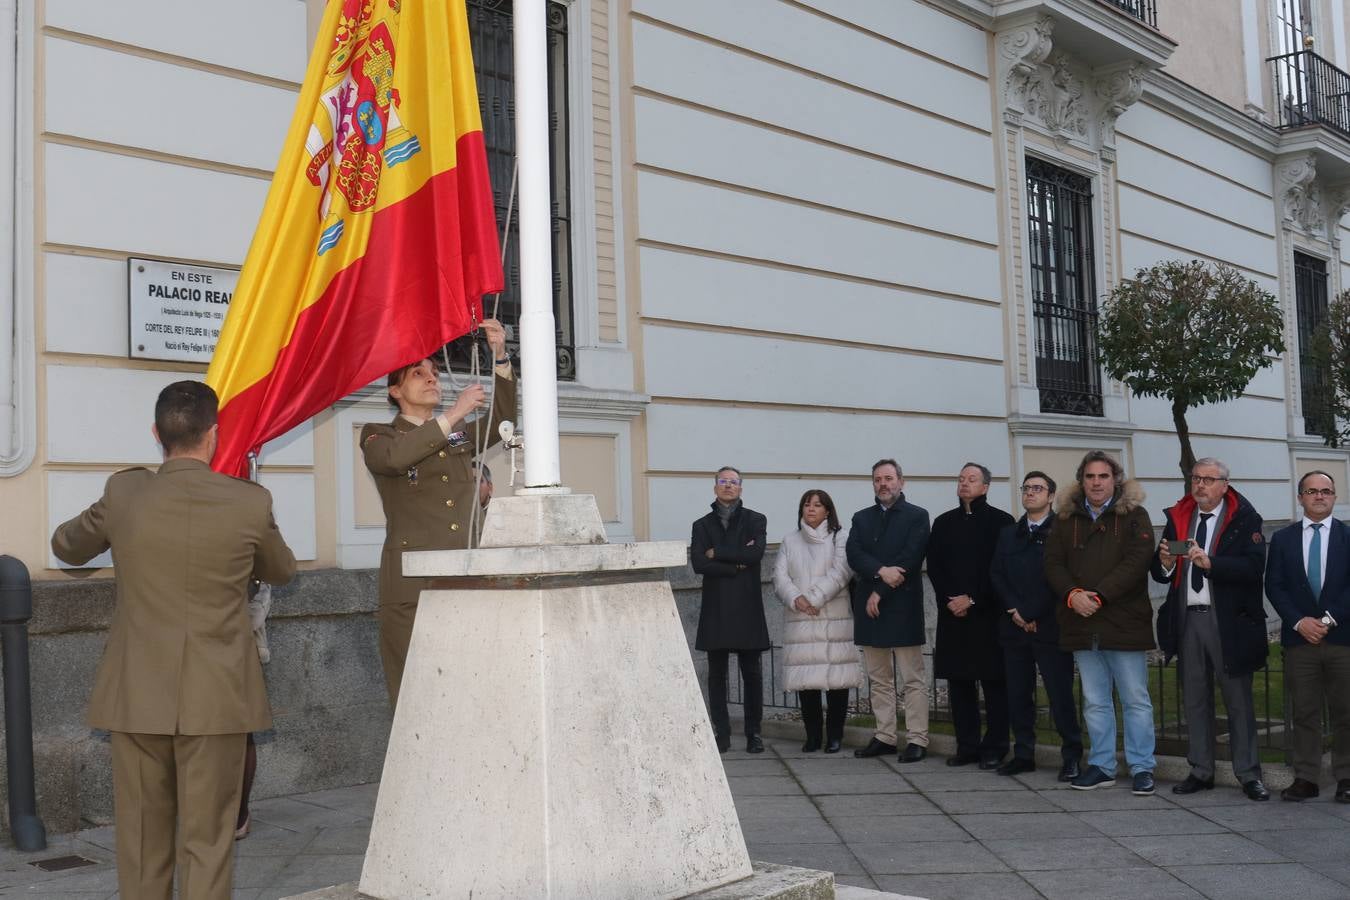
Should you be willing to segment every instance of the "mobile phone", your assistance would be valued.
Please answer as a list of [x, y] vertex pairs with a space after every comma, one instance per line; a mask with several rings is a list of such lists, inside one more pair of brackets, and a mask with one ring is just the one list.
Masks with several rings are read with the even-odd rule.
[[1177, 557], [1186, 556], [1189, 552], [1189, 542], [1181, 540], [1171, 540], [1167, 542], [1167, 548], [1170, 555]]

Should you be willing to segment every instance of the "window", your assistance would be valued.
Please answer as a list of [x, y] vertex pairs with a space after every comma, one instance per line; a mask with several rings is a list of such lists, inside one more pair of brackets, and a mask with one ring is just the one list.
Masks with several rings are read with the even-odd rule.
[[1093, 248], [1093, 221], [1091, 179], [1030, 157], [1026, 159], [1031, 298], [1033, 303], [1037, 378], [1042, 412], [1102, 416], [1102, 399], [1096, 349], [1097, 310]]
[[1325, 434], [1325, 417], [1329, 411], [1324, 401], [1330, 389], [1327, 370], [1314, 353], [1314, 343], [1317, 330], [1327, 319], [1328, 301], [1328, 277], [1326, 261], [1296, 251], [1294, 255], [1295, 287], [1301, 394], [1305, 434]]
[[[467, 0], [467, 10], [490, 177], [494, 196], [499, 236], [510, 205], [515, 158], [512, 0]], [[565, 3], [547, 2], [551, 185], [551, 212], [553, 243], [553, 304], [556, 328], [558, 377], [568, 379], [575, 377], [572, 307], [570, 196], [568, 138], [568, 11]], [[517, 204], [511, 215], [511, 228], [506, 237], [505, 285], [497, 315], [508, 328], [508, 349], [513, 357], [519, 357], [520, 275]], [[451, 364], [455, 369], [467, 369], [470, 364], [470, 340], [467, 336], [448, 345]], [[485, 313], [491, 315], [495, 299], [491, 294], [484, 298]], [[485, 346], [479, 356], [485, 370], [490, 370]]]
[[1273, 0], [1275, 6], [1276, 44], [1278, 55], [1296, 53], [1309, 48], [1305, 46], [1305, 41], [1311, 36], [1311, 0]]

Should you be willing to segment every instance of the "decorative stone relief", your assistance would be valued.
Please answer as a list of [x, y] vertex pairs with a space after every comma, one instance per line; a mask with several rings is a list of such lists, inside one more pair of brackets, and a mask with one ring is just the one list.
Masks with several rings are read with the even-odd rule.
[[1053, 133], [1084, 140], [1089, 137], [1085, 97], [1086, 85], [1072, 70], [1067, 54], [1059, 53], [1040, 67], [1037, 77], [1032, 78], [1027, 93], [1027, 111], [1041, 121]]
[[1141, 97], [1143, 90], [1143, 67], [1136, 62], [1099, 76], [1095, 84], [1095, 91], [1103, 106], [1099, 122], [1099, 131], [1103, 147], [1114, 148], [1116, 140], [1115, 127], [1118, 118]]
[[1005, 108], [1016, 116], [1028, 112], [1028, 96], [1034, 81], [1039, 75], [1040, 66], [1049, 55], [1052, 47], [1051, 38], [1055, 21], [1048, 17], [1041, 17], [1025, 27], [1015, 29], [1002, 35], [999, 40], [1000, 62], [1005, 71], [1004, 82]]
[[1282, 199], [1284, 221], [1311, 235], [1320, 236], [1327, 230], [1322, 188], [1317, 179], [1315, 157], [1310, 153], [1279, 164], [1276, 168], [1276, 175]]

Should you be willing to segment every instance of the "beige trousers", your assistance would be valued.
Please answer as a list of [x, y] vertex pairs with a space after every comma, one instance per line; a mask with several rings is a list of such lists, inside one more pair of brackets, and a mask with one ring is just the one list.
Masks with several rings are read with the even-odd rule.
[[172, 900], [175, 862], [181, 900], [230, 900], [232, 892], [234, 832], [242, 788], [246, 735], [152, 735], [115, 732], [111, 734], [115, 805], [115, 832], [119, 896], [141, 900]]
[[872, 708], [876, 721], [875, 739], [893, 746], [898, 745], [897, 732], [896, 675], [898, 669], [901, 678], [907, 742], [926, 748], [929, 743], [928, 725], [929, 705], [926, 676], [921, 645], [890, 648], [864, 647], [864, 660], [870, 683]]

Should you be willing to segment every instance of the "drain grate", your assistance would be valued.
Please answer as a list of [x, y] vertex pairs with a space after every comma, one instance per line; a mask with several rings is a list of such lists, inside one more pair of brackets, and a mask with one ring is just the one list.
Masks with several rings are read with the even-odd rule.
[[96, 860], [89, 859], [76, 855], [68, 855], [34, 862], [30, 864], [46, 872], [55, 872], [99, 864]]

